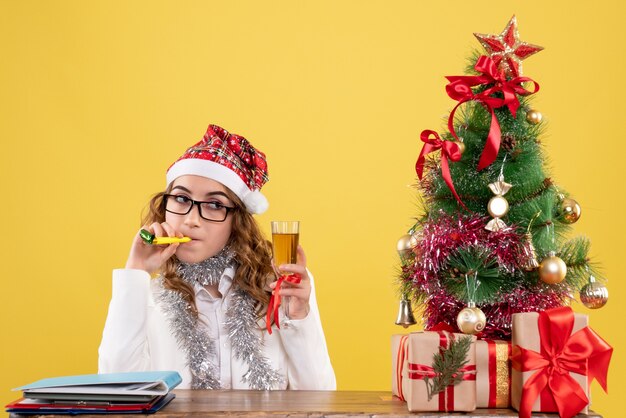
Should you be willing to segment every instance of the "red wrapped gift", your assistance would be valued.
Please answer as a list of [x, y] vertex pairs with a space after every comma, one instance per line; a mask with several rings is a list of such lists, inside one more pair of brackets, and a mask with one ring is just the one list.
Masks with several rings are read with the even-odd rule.
[[[392, 385], [395, 395], [406, 400], [409, 411], [473, 411], [476, 407], [476, 394], [475, 337], [462, 334], [456, 334], [445, 331], [436, 332], [420, 332], [412, 333], [407, 336], [393, 336], [392, 341], [392, 346], [395, 357], [393, 362], [394, 370], [394, 381]], [[466, 363], [452, 374], [460, 379], [459, 383], [445, 386], [442, 391], [428, 394], [433, 390], [433, 383], [441, 379], [441, 374], [435, 371], [433, 364], [434, 355], [448, 350], [451, 344], [461, 338], [470, 338], [471, 342], [465, 358]]]
[[477, 408], [508, 408], [510, 404], [511, 372], [510, 367], [511, 342], [502, 340], [478, 340], [476, 343], [476, 374]]
[[531, 411], [556, 412], [563, 418], [570, 418], [580, 412], [587, 413], [589, 401], [589, 384], [595, 377], [606, 392], [608, 367], [613, 348], [587, 326], [588, 320], [587, 315], [575, 314], [570, 307], [561, 307], [537, 313], [528, 313], [512, 314], [512, 406], [518, 410], [520, 418], [531, 418]]

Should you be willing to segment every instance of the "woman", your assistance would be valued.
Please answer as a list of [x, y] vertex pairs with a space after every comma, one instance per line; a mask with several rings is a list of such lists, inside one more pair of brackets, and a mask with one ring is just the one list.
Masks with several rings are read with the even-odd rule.
[[312, 278], [306, 268], [306, 258], [302, 249], [298, 248], [298, 263], [281, 266], [277, 269], [298, 274], [301, 282], [281, 287], [276, 296], [289, 296], [289, 320], [279, 328], [272, 323], [272, 334], [265, 331], [264, 317], [276, 279], [271, 260], [271, 246], [263, 237], [252, 214], [265, 212], [268, 204], [260, 189], [268, 179], [265, 155], [253, 147], [244, 137], [230, 133], [215, 125], [210, 125], [202, 140], [190, 148], [167, 170], [167, 190], [152, 197], [143, 226], [156, 236], [189, 237], [191, 242], [171, 244], [166, 247], [144, 243], [138, 233], [133, 242], [125, 269], [114, 270], [112, 297], [99, 351], [99, 373], [156, 370], [177, 370], [183, 378], [180, 388], [215, 389], [288, 389], [333, 390], [337, 387], [329, 357], [315, 297]]

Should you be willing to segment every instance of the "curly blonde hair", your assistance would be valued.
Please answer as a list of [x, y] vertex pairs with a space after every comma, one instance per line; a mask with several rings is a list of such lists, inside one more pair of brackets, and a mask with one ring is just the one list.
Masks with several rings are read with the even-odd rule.
[[[256, 302], [256, 312], [260, 318], [267, 309], [271, 293], [266, 289], [267, 284], [275, 279], [275, 275], [271, 262], [271, 243], [265, 239], [255, 219], [246, 209], [242, 201], [226, 187], [225, 192], [229, 199], [235, 204], [236, 210], [230, 212], [229, 216], [233, 216], [232, 229], [229, 241], [230, 248], [235, 252], [238, 265], [233, 281], [233, 285], [249, 294]], [[189, 304], [193, 314], [197, 317], [198, 313], [195, 301], [195, 294], [193, 288], [178, 276], [177, 271], [179, 260], [174, 256], [165, 262], [159, 273], [164, 278], [164, 287], [178, 292]], [[165, 222], [164, 195], [171, 191], [171, 185], [163, 192], [159, 192], [152, 197], [142, 220], [142, 225], [149, 225], [155, 222]]]

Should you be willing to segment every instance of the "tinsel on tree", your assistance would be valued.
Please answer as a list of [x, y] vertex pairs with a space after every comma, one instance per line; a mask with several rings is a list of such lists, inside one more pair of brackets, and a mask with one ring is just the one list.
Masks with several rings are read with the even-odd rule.
[[568, 238], [572, 225], [580, 216], [580, 206], [547, 171], [540, 138], [544, 127], [541, 114], [531, 107], [530, 100], [539, 90], [539, 84], [522, 74], [522, 60], [543, 48], [519, 40], [516, 21], [514, 16], [500, 35], [475, 35], [486, 51], [474, 54], [465, 76], [449, 76], [446, 92], [456, 103], [450, 114], [445, 132], [424, 130], [421, 135], [423, 147], [416, 165], [423, 212], [407, 235], [398, 242], [402, 261], [401, 293], [420, 307], [426, 330], [444, 323], [458, 330], [457, 317], [464, 308], [475, 305], [484, 313], [486, 324], [475, 318], [469, 322], [487, 338], [511, 338], [511, 313], [543, 310], [568, 304], [582, 288], [587, 306], [598, 307], [607, 301], [606, 289], [600, 282], [590, 283], [598, 273], [588, 256], [590, 242], [586, 237]]

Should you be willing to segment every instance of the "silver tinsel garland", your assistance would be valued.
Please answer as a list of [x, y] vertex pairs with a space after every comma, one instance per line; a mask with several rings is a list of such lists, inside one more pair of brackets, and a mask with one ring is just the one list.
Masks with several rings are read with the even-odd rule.
[[164, 312], [170, 323], [170, 327], [180, 347], [186, 354], [192, 377], [191, 389], [219, 389], [220, 385], [215, 365], [211, 363], [209, 359], [215, 356], [215, 344], [204, 329], [198, 325], [198, 320], [192, 315], [190, 305], [183, 298], [179, 292], [164, 288], [163, 280], [160, 276], [158, 286], [161, 291], [158, 297], [163, 307]]
[[177, 274], [189, 284], [193, 286], [197, 282], [204, 286], [219, 283], [221, 276], [225, 269], [231, 265], [236, 253], [230, 249], [229, 246], [225, 246], [218, 254], [198, 263], [188, 263], [180, 262], [177, 268]]
[[262, 341], [260, 335], [253, 330], [258, 327], [255, 311], [255, 300], [244, 291], [237, 289], [233, 295], [231, 304], [227, 311], [225, 325], [237, 358], [246, 362], [249, 368], [242, 378], [242, 382], [247, 382], [252, 389], [261, 390], [267, 390], [276, 389], [282, 381], [281, 375], [271, 367], [268, 359], [261, 354]]
[[[162, 278], [157, 278], [160, 291], [158, 298], [169, 321], [171, 329], [178, 342], [179, 347], [186, 353], [192, 377], [191, 389], [220, 389], [220, 384], [216, 367], [208, 359], [215, 357], [215, 343], [191, 313], [191, 307], [178, 292], [164, 288]], [[236, 358], [245, 362], [250, 367], [242, 378], [242, 382], [247, 382], [250, 388], [258, 390], [269, 390], [278, 388], [282, 381], [281, 375], [271, 367], [269, 360], [262, 353], [263, 342], [257, 331], [258, 325], [255, 310], [255, 300], [246, 292], [235, 288], [229, 307], [227, 308], [225, 324]], [[203, 285], [218, 283], [226, 267], [236, 265], [233, 252], [226, 247], [220, 254], [200, 263], [180, 265], [177, 271], [182, 279], [193, 286], [195, 281]]]

